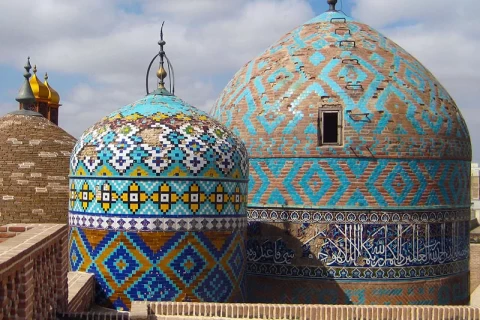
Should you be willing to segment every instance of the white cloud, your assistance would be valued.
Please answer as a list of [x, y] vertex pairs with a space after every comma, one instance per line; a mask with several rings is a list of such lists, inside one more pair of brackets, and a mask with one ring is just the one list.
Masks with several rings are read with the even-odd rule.
[[[52, 70], [86, 77], [87, 81], [78, 85], [69, 92], [61, 92], [62, 104], [60, 115], [60, 125], [77, 137], [88, 127], [110, 112], [143, 96], [146, 67], [158, 50], [157, 44], [161, 22], [166, 19], [165, 31], [166, 51], [175, 68], [177, 94], [186, 101], [207, 111], [224, 85], [215, 79], [217, 75], [233, 74], [245, 63], [260, 53], [283, 34], [314, 15], [306, 0], [230, 0], [226, 1], [208, 0], [188, 1], [166, 0], [78, 1], [48, 0], [37, 2], [30, 0], [18, 0], [14, 2], [0, 1], [0, 12], [8, 12], [5, 19], [0, 20], [0, 40], [2, 47], [0, 54], [0, 63], [22, 66], [26, 55], [32, 55], [32, 63], [38, 63], [39, 71]], [[154, 75], [149, 86], [154, 87]], [[55, 85], [55, 79], [50, 79], [51, 84]], [[135, 7], [139, 10], [126, 10]]]

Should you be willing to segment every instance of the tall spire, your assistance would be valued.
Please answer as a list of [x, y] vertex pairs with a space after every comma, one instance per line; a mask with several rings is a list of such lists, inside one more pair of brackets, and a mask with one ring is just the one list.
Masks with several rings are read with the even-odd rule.
[[[147, 70], [146, 79], [146, 88], [147, 94], [164, 95], [174, 95], [175, 86], [174, 83], [174, 74], [173, 67], [164, 50], [164, 47], [166, 43], [163, 38], [163, 31], [164, 21], [161, 26], [160, 35], [160, 40], [157, 42], [160, 47], [159, 52], [152, 60]], [[159, 68], [156, 73], [158, 80], [159, 78], [158, 88], [152, 92], [149, 92], [148, 87], [148, 78], [151, 67], [153, 63], [158, 56], [159, 58]], [[169, 90], [166, 89], [165, 84], [165, 79], [169, 76]], [[168, 72], [165, 68], [165, 61], [167, 66]]]
[[24, 77], [25, 79], [23, 84], [20, 89], [16, 99], [20, 104], [20, 109], [28, 110], [32, 110], [34, 105], [36, 101], [32, 90], [29, 82], [29, 78], [31, 77], [30, 71], [31, 67], [30, 61], [30, 57], [29, 56], [27, 62], [24, 67], [26, 71], [25, 70]]
[[327, 11], [337, 11], [335, 7], [338, 1], [336, 0], [327, 0], [327, 2], [329, 5], [329, 10]]

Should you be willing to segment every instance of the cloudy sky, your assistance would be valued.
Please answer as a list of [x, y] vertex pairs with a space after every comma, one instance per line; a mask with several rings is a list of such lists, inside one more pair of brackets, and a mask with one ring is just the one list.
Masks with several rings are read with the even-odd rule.
[[[144, 75], [149, 61], [158, 50], [157, 42], [161, 21], [166, 20], [165, 30], [167, 45], [166, 50], [174, 65], [176, 73], [176, 93], [191, 104], [208, 111], [227, 82], [242, 65], [260, 53], [284, 34], [328, 8], [325, 0], [66, 0], [17, 0], [0, 2], [0, 116], [17, 108], [14, 99], [22, 82], [22, 67], [30, 54], [32, 63], [37, 65], [41, 77], [48, 70], [50, 83], [61, 94], [60, 125], [77, 138], [85, 129], [110, 112], [144, 95]], [[480, 4], [479, 0], [343, 0], [343, 11], [363, 22], [375, 27], [410, 52], [432, 71], [456, 101], [468, 123], [473, 143], [475, 162], [480, 161], [480, 118], [477, 114], [477, 101], [479, 96], [480, 68], [476, 53], [480, 52], [480, 22], [478, 15]], [[151, 87], [155, 81], [152, 76]]]

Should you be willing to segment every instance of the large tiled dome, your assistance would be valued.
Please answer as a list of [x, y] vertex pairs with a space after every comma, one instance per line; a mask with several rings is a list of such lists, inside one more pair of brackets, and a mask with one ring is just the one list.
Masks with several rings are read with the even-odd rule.
[[[471, 148], [468, 130], [459, 110], [447, 92], [425, 67], [403, 49], [373, 29], [333, 9], [309, 21], [284, 36], [262, 54], [245, 65], [226, 86], [212, 112], [213, 116], [242, 138], [250, 154], [248, 271], [250, 300], [258, 302], [393, 304], [458, 304], [468, 302], [468, 275], [469, 185]], [[274, 248], [272, 255], [264, 254], [267, 248]]]
[[248, 182], [248, 157], [244, 144], [220, 123], [174, 96], [161, 89], [109, 115], [84, 133], [75, 147], [71, 158], [70, 241], [70, 257], [72, 269], [95, 273], [105, 303], [128, 310], [132, 301], [180, 301], [240, 302], [245, 300], [244, 283], [247, 180]]

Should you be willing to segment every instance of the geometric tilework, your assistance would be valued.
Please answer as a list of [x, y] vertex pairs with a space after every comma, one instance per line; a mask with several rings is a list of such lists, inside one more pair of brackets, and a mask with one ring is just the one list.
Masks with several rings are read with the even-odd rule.
[[132, 216], [120, 215], [101, 215], [74, 213], [69, 213], [69, 222], [70, 226], [90, 229], [120, 231], [143, 231], [145, 232], [154, 231], [230, 231], [245, 230], [247, 226], [247, 218], [243, 215], [236, 216], [230, 215], [222, 216], [216, 215], [204, 216], [196, 215], [195, 217], [181, 216], [169, 216], [163, 217], [148, 215], [143, 216], [139, 215]]
[[[341, 158], [272, 158], [270, 159], [250, 159], [249, 207], [272, 207], [279, 206], [330, 209], [337, 206], [347, 209], [415, 209], [424, 210], [428, 208], [470, 208], [469, 187], [470, 161], [437, 160], [353, 159]], [[278, 176], [274, 172], [282, 172]], [[359, 181], [365, 182], [359, 185]]]
[[107, 214], [163, 215], [214, 215], [245, 215], [247, 186], [246, 181], [234, 180], [230, 181], [211, 179], [204, 180], [186, 179], [163, 179], [157, 178], [153, 180], [147, 179], [126, 179], [118, 180], [112, 177], [108, 180], [77, 178], [71, 178], [70, 185], [70, 212], [85, 212], [99, 214]]
[[96, 302], [117, 308], [130, 308], [131, 301], [138, 300], [158, 301], [241, 302], [245, 301], [244, 290], [245, 251], [243, 231], [167, 232], [130, 232], [86, 229], [71, 227], [69, 238], [70, 265], [73, 271], [93, 272], [98, 283], [102, 301]]
[[[454, 101], [442, 86], [422, 64], [396, 44], [368, 26], [355, 21], [340, 12], [327, 12], [288, 33], [260, 55], [243, 66], [224, 89], [211, 112], [212, 116], [240, 136], [245, 143], [251, 158], [276, 157], [321, 157], [446, 159], [471, 160], [471, 147], [468, 129]], [[318, 132], [317, 123], [319, 109], [340, 107], [343, 114], [343, 143], [339, 147], [318, 146]]]

